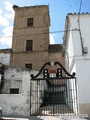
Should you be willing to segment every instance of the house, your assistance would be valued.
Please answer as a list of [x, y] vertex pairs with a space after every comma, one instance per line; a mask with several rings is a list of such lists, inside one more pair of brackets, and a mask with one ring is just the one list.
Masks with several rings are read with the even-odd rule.
[[[14, 66], [17, 66], [23, 68], [28, 68], [36, 70], [38, 70], [42, 67], [45, 62], [50, 61], [58, 61], [62, 62], [63, 65], [64, 63], [64, 59], [62, 56], [62, 46], [61, 44], [57, 45], [50, 45], [49, 32], [50, 20], [49, 11], [49, 7], [46, 5], [42, 5], [38, 6], [33, 6], [25, 7], [13, 6], [13, 8], [15, 12], [14, 26], [13, 31], [13, 37], [12, 46], [11, 59], [10, 64]], [[58, 58], [62, 57], [61, 58], [61, 59]], [[53, 52], [53, 56], [52, 54]]]
[[70, 13], [68, 15], [67, 13], [65, 24], [65, 31], [63, 43], [63, 54], [65, 58], [65, 66], [67, 70], [70, 73], [75, 72], [76, 74], [77, 89], [78, 107], [78, 113], [81, 114], [88, 114], [90, 118], [90, 97], [89, 93], [90, 89], [90, 45], [89, 47], [90, 39], [90, 14], [88, 13], [81, 13], [83, 14], [77, 13], [79, 14], [73, 13], [75, 14]]
[[[32, 108], [32, 109], [31, 113], [35, 112], [36, 108], [35, 110], [34, 104], [31, 104], [31, 101], [35, 101], [37, 98], [38, 97], [34, 94], [31, 94], [31, 86], [30, 88], [31, 82], [31, 78], [30, 74], [32, 74], [36, 75], [38, 72], [39, 71], [31, 70], [31, 71], [27, 69], [22, 69], [18, 67], [14, 67], [9, 65], [2, 65], [4, 66], [0, 67], [0, 75], [3, 70], [2, 76], [0, 82], [1, 80], [0, 87], [0, 106], [2, 109], [2, 115], [19, 116], [30, 116], [30, 108]], [[36, 87], [34, 83], [33, 88], [35, 91], [36, 89]], [[43, 87], [45, 87], [45, 83], [44, 82]], [[42, 102], [41, 100], [41, 102], [40, 105]], [[33, 82], [32, 83], [33, 85]]]
[[[64, 57], [62, 57], [62, 44], [54, 44], [50, 45], [49, 30], [50, 23], [49, 8], [47, 5], [33, 6], [20, 7], [15, 5], [14, 4], [13, 8], [15, 12], [14, 25], [13, 29], [13, 33], [12, 48], [7, 50], [7, 49], [2, 50], [1, 48], [0, 51], [0, 59], [1, 63], [7, 63], [3, 62], [6, 58], [7, 57], [9, 63], [7, 64], [14, 66], [16, 66], [22, 68], [27, 68], [36, 70], [40, 70], [44, 63], [48, 61], [52, 62], [58, 61], [62, 63], [64, 66]], [[6, 51], [8, 51], [9, 55], [4, 57], [4, 53], [6, 56]]]
[[[31, 74], [35, 74], [33, 75], [35, 76], [43, 65], [48, 62], [55, 62], [57, 61], [63, 64], [64, 67], [64, 58], [62, 55], [62, 44], [56, 44], [50, 45], [49, 36], [50, 17], [49, 16], [49, 7], [45, 5], [37, 6], [33, 6], [21, 7], [14, 5], [13, 8], [15, 12], [15, 15], [13, 32], [12, 49], [1, 49], [0, 52], [0, 101], [0, 105], [2, 108], [3, 115], [7, 115], [16, 116], [16, 115], [21, 116], [28, 116], [31, 114], [35, 113], [35, 112], [40, 106], [43, 102], [42, 100], [42, 96], [44, 92], [48, 87], [48, 84], [50, 84], [50, 81], [44, 80], [39, 82], [35, 81], [31, 81]], [[62, 90], [60, 94], [62, 94], [65, 88], [63, 85], [63, 88], [61, 82], [60, 85]], [[43, 78], [43, 71], [39, 77]], [[55, 69], [56, 71], [59, 66], [55, 66], [54, 71]], [[47, 65], [46, 69], [50, 69]], [[58, 88], [57, 92], [61, 90], [59, 89]], [[51, 87], [51, 93], [53, 89]], [[50, 87], [48, 90], [50, 91]], [[36, 104], [37, 102], [38, 100], [38, 104]]]

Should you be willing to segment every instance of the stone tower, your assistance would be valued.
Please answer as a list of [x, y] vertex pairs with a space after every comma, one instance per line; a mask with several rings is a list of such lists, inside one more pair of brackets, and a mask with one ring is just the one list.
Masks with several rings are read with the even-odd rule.
[[49, 39], [49, 29], [50, 23], [49, 10], [48, 6], [44, 5], [38, 6], [20, 7], [19, 7], [15, 5], [14, 4], [13, 8], [15, 12], [14, 26], [13, 31], [12, 51], [11, 56], [11, 65], [16, 66], [23, 68], [28, 68], [32, 69], [39, 70], [46, 61], [48, 61], [48, 57]]

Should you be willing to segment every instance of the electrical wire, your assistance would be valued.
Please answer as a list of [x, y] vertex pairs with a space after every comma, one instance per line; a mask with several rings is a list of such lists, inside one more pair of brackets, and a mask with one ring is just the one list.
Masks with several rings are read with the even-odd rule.
[[80, 2], [79, 13], [80, 13], [82, 5], [82, 0]]
[[84, 54], [83, 51], [83, 40], [81, 31], [80, 24], [80, 15], [82, 4], [82, 0], [80, 2], [80, 4], [78, 16], [78, 25], [80, 37], [82, 50], [82, 56]]
[[[33, 34], [26, 34], [27, 37], [29, 35], [35, 35], [39, 34], [37, 35], [42, 34], [49, 34], [56, 33], [60, 33], [68, 31], [80, 31], [78, 29], [74, 29], [72, 30], [68, 30], [56, 31], [51, 32], [47, 33], [48, 32], [43, 33], [39, 33], [35, 34], [37, 33]], [[0, 36], [0, 38], [4, 38], [13, 37], [13, 36]], [[25, 36], [25, 35], [14, 35], [14, 38], [16, 36], [16, 37], [21, 36]]]
[[[61, 54], [61, 51], [60, 53], [61, 56], [59, 58], [58, 56], [58, 58], [57, 57], [54, 59], [53, 60], [57, 59], [67, 58], [73, 58], [82, 57], [82, 55], [75, 55], [69, 56], [69, 55], [65, 57], [66, 56], [62, 57], [61, 58], [62, 55]], [[26, 53], [22, 51], [20, 52], [12, 52], [12, 54], [21, 54]], [[89, 52], [87, 56], [83, 56], [86, 57], [90, 57], [90, 53]], [[53, 56], [53, 54], [57, 54], [55, 53], [49, 53], [52, 54], [51, 56]], [[37, 51], [40, 52], [44, 52], [42, 51]], [[36, 51], [31, 51], [34, 52]]]

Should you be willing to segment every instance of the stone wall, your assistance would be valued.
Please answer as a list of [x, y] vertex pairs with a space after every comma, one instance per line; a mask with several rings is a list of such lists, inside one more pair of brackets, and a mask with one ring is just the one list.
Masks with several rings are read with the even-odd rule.
[[[41, 68], [42, 65], [46, 62], [48, 58], [48, 54], [49, 38], [49, 29], [50, 21], [49, 14], [49, 10], [48, 6], [41, 5], [41, 6], [18, 7], [14, 8], [15, 12], [14, 26], [13, 33], [12, 49], [11, 60], [11, 65], [17, 66], [23, 68], [25, 68], [25, 64], [32, 64], [32, 69], [33, 69], [37, 70]], [[31, 51], [26, 51], [26, 40], [33, 40], [33, 50]], [[27, 19], [29, 18], [33, 18], [33, 26], [27, 26]]]

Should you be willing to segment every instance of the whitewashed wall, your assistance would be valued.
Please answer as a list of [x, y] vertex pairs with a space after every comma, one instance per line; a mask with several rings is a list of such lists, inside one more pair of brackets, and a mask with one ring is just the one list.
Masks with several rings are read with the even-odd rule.
[[15, 67], [11, 67], [7, 66], [5, 67], [4, 78], [4, 86], [3, 93], [6, 94], [10, 94], [10, 89], [13, 88], [19, 88], [19, 94], [22, 93], [22, 74], [23, 70], [19, 68]]
[[[90, 117], [90, 99], [89, 95], [90, 87], [90, 14], [84, 14], [80, 15], [80, 27], [81, 35], [83, 43], [83, 47], [87, 47], [88, 51], [88, 53], [83, 55], [82, 54], [82, 49], [81, 45], [80, 34], [78, 30], [79, 29], [78, 22], [78, 15], [74, 15], [76, 14], [72, 15], [68, 15], [68, 20], [67, 22], [68, 26], [68, 30], [70, 27], [70, 30], [74, 30], [76, 31], [71, 31], [66, 33], [67, 35], [66, 41], [65, 44], [66, 42], [65, 52], [68, 51], [69, 57], [69, 59], [67, 59], [65, 60], [66, 62], [66, 69], [68, 69], [70, 73], [75, 72], [76, 72], [77, 83], [78, 91], [78, 97], [79, 109], [79, 113], [86, 114], [88, 114]], [[72, 47], [70, 46], [73, 46], [73, 50], [72, 52]], [[69, 60], [72, 58], [74, 59], [72, 59], [73, 61]], [[70, 35], [71, 33], [72, 34], [71, 36], [73, 37], [70, 37]], [[65, 55], [65, 57], [67, 57], [66, 54]], [[72, 54], [72, 57], [71, 58], [70, 57]], [[72, 42], [69, 41], [73, 40], [72, 41]], [[74, 55], [73, 53], [74, 51]]]
[[[90, 89], [90, 86], [89, 88], [90, 82], [90, 63], [89, 65], [90, 61], [89, 60], [87, 61], [79, 60], [81, 61], [76, 61], [77, 67], [77, 76], [78, 82], [77, 80], [78, 84], [78, 90], [80, 91], [79, 94], [79, 98], [80, 96], [79, 101], [81, 103], [89, 103], [90, 101], [90, 96], [89, 95], [90, 91], [89, 93]], [[82, 94], [83, 93], [85, 94]]]
[[[78, 24], [78, 15], [71, 15], [67, 16], [69, 17], [69, 22], [71, 23], [69, 23], [71, 27], [71, 30], [75, 30], [77, 31], [72, 31], [72, 35], [73, 39], [72, 37], [73, 41], [74, 49], [74, 54], [79, 56], [82, 55], [81, 45], [80, 36], [78, 29], [79, 29]], [[90, 46], [89, 48], [90, 40], [90, 14], [83, 14], [81, 15], [80, 16], [80, 20], [79, 18], [80, 22], [80, 29], [82, 37], [84, 47], [87, 47], [88, 48], [88, 52], [86, 56], [90, 55]], [[71, 47], [70, 45], [69, 47]]]
[[[33, 71], [35, 70], [30, 71], [28, 70], [15, 67], [10, 66], [6, 66], [5, 68], [4, 77], [5, 81], [4, 82], [4, 88], [2, 92], [5, 94], [0, 94], [0, 107], [2, 107], [3, 115], [19, 116], [29, 116], [30, 114], [30, 109], [31, 105], [30, 98], [30, 90], [31, 76], [29, 75], [33, 74], [35, 75], [39, 72], [37, 71]], [[19, 88], [19, 94], [10, 94], [10, 88]], [[32, 97], [32, 101], [34, 101], [34, 99], [39, 99], [37, 98], [36, 98], [35, 94], [33, 99]], [[35, 112], [35, 108], [36, 107], [32, 106], [33, 112]], [[35, 89], [34, 87], [33, 89]]]
[[[67, 22], [68, 26], [68, 30], [71, 30], [71, 31], [68, 31], [66, 34], [67, 37], [64, 39], [66, 39], [65, 44], [65, 48], [64, 46], [65, 50], [65, 56], [70, 58], [67, 59], [68, 63], [67, 61], [66, 65], [69, 64], [69, 66], [67, 66], [67, 69], [70, 69], [70, 65], [71, 66], [73, 57], [81, 57], [81, 59], [85, 59], [83, 58], [89, 59], [90, 57], [90, 46], [89, 48], [90, 40], [90, 28], [89, 30], [90, 26], [89, 28], [90, 24], [90, 14], [83, 14], [81, 15], [80, 16], [80, 29], [82, 37], [83, 45], [83, 47], [87, 47], [88, 49], [88, 53], [83, 56], [85, 57], [82, 57], [82, 52], [81, 45], [80, 34], [78, 28], [79, 30], [78, 23], [78, 15], [68, 15], [68, 20]], [[72, 31], [73, 29], [75, 31]]]
[[[72, 67], [73, 59], [73, 57], [75, 53], [74, 53], [73, 40], [73, 32], [71, 31], [68, 31], [67, 34], [66, 41], [64, 49], [65, 49], [65, 67], [68, 72], [70, 72]], [[72, 29], [69, 23], [68, 28], [70, 30]]]
[[[3, 93], [5, 94], [0, 94], [0, 107], [2, 107], [3, 115], [7, 115], [16, 116], [14, 115], [22, 116], [26, 116], [30, 115], [30, 96], [29, 98], [30, 94], [30, 72], [20, 68], [7, 66], [5, 67], [4, 78], [4, 86]], [[10, 88], [19, 88], [19, 94], [10, 94]]]
[[29, 104], [30, 103], [29, 100], [28, 96], [23, 94], [12, 94], [14, 95], [10, 94], [0, 94], [0, 105], [2, 108], [2, 115], [18, 116], [29, 116], [30, 109]]
[[7, 65], [11, 64], [10, 63], [10, 53], [0, 53], [0, 63]]
[[[74, 88], [74, 91], [72, 91], [72, 95], [73, 105], [73, 110], [77, 115], [78, 113], [78, 111], [79, 107], [78, 109], [79, 99], [78, 90], [77, 77], [77, 73], [75, 77], [76, 77], [76, 80], [74, 82], [72, 79], [72, 86], [71, 84], [73, 90]], [[71, 75], [74, 71], [76, 74], [76, 63], [74, 63], [71, 73]]]
[[77, 79], [78, 89], [79, 103], [79, 112], [83, 114], [88, 114], [90, 118], [90, 60], [76, 60], [76, 63], [77, 67], [76, 65], [77, 75]]

